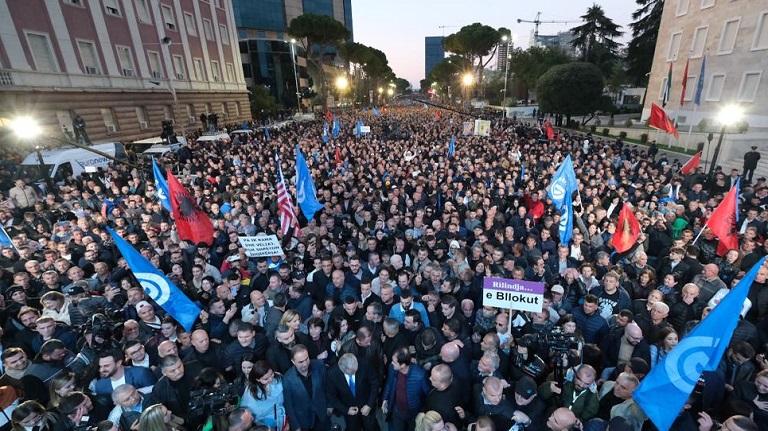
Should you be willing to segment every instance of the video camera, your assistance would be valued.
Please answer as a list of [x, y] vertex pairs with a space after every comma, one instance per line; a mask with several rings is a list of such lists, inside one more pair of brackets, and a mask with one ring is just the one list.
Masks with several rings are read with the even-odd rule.
[[564, 353], [566, 354], [570, 354], [572, 350], [580, 351], [580, 343], [577, 337], [573, 334], [568, 334], [564, 333], [561, 327], [554, 327], [546, 336], [546, 342], [551, 356]]
[[189, 412], [201, 412], [205, 415], [221, 416], [229, 413], [232, 407], [236, 405], [238, 397], [237, 389], [235, 384], [230, 383], [216, 388], [202, 388], [190, 391]]

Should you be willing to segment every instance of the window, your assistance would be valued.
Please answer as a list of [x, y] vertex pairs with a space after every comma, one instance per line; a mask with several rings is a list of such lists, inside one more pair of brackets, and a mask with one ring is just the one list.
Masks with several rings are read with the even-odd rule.
[[758, 71], [747, 72], [743, 75], [739, 90], [738, 101], [745, 102], [754, 102], [760, 82], [762, 72]]
[[117, 16], [121, 16], [120, 9], [119, 10], [118, 0], [105, 0], [103, 1], [106, 13], [110, 15]]
[[121, 68], [121, 73], [123, 76], [130, 77], [134, 76], [134, 65], [133, 60], [132, 53], [130, 48], [126, 46], [116, 46], [117, 53]]
[[221, 40], [224, 45], [229, 45], [229, 38], [226, 26], [220, 24], [219, 27], [219, 31]]
[[222, 1], [220, 0], [214, 0], [214, 3], [215, 7], [219, 8], [223, 8]]
[[161, 69], [161, 65], [160, 56], [158, 52], [152, 51], [147, 51], [147, 55], [149, 60], [149, 65], [151, 77], [157, 79], [162, 79], [163, 75]]
[[233, 104], [234, 109], [234, 113], [236, 117], [240, 117], [240, 114], [239, 103], [235, 102]]
[[191, 13], [185, 12], [184, 15], [184, 20], [186, 28], [187, 33], [193, 36], [197, 36], [197, 31], [194, 17]]
[[681, 16], [687, 14], [689, 6], [690, 0], [677, 0], [678, 1], [677, 3], [676, 16]]
[[186, 79], [186, 75], [182, 56], [177, 55], [173, 55], [173, 62], [175, 74], [176, 79], [181, 80]]
[[704, 9], [713, 7], [715, 4], [715, 0], [701, 0], [701, 9]]
[[661, 101], [663, 101], [667, 87], [667, 83], [668, 79], [666, 75], [662, 80], [658, 99]]
[[213, 31], [211, 21], [208, 19], [203, 18], [205, 19], [201, 20], [203, 21], [203, 27], [205, 38], [206, 40], [210, 41], [214, 41]]
[[212, 62], [211, 60], [212, 80], [215, 82], [220, 82], [221, 80], [221, 70], [218, 61], [213, 60]]
[[194, 106], [191, 104], [186, 104], [185, 107], [186, 112], [187, 116], [187, 120], [188, 124], [194, 124], [196, 120]]
[[202, 59], [196, 57], [193, 61], [195, 75], [195, 79], [199, 81], [202, 81], [206, 79], [204, 72], [203, 63]]
[[163, 4], [161, 7], [161, 12], [163, 19], [165, 28], [172, 31], [176, 31], [176, 25], [174, 16], [171, 7]]
[[135, 109], [140, 129], [144, 130], [149, 128], [149, 124], [147, 112], [145, 107], [141, 106], [142, 107], [136, 107]]
[[710, 83], [707, 94], [707, 101], [719, 101], [721, 97], [725, 82], [726, 76], [725, 74], [713, 74]]
[[118, 129], [114, 113], [111, 108], [103, 108], [99, 111], [101, 111], [102, 118], [108, 134], [111, 133], [116, 132]]
[[699, 27], [695, 29], [692, 41], [691, 48], [691, 58], [698, 58], [703, 55], [706, 44], [706, 40], [708, 32], [708, 27]]
[[149, 11], [148, 0], [137, 0], [135, 1], [137, 12], [137, 14], [139, 21], [146, 24], [150, 24], [151, 20]]
[[226, 80], [229, 82], [235, 82], [235, 76], [234, 67], [232, 63], [226, 63]]
[[695, 95], [696, 89], [697, 80], [697, 76], [691, 76], [689, 75], [686, 79], [686, 89], [684, 97], [684, 101], [689, 101], [693, 100], [693, 96]]
[[64, 0], [63, 2], [66, 4], [75, 6], [84, 7], [84, 0]]
[[718, 49], [718, 54], [729, 54], [734, 50], [741, 18], [735, 18], [724, 22]]
[[173, 121], [173, 110], [172, 106], [166, 105], [162, 107], [163, 109], [163, 116], [164, 120], [168, 120]]
[[57, 62], [53, 54], [53, 51], [47, 34], [28, 33], [27, 38], [29, 46], [33, 59], [35, 70], [39, 72], [58, 72]]
[[205, 103], [205, 112], [208, 114], [213, 113], [212, 108], [210, 103]]
[[667, 61], [674, 61], [677, 59], [681, 40], [682, 36], [682, 32], [678, 32], [673, 34], [672, 33], [669, 44], [667, 57]]
[[768, 11], [764, 11], [758, 18], [756, 27], [755, 34], [752, 46], [752, 50], [768, 49]]
[[83, 67], [85, 73], [91, 75], [96, 75], [101, 73], [97, 56], [95, 46], [92, 42], [82, 41], [78, 41], [77, 43]]

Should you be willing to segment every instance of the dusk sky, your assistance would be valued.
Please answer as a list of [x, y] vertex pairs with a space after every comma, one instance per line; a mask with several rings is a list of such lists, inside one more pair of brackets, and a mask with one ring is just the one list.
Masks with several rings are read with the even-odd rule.
[[[447, 35], [459, 30], [461, 26], [479, 22], [496, 28], [503, 27], [510, 28], [517, 46], [527, 47], [534, 24], [517, 23], [517, 19], [533, 20], [538, 10], [542, 12], [541, 20], [577, 21], [593, 3], [601, 4], [607, 16], [623, 27], [625, 34], [620, 41], [627, 42], [630, 30], [627, 25], [631, 22], [631, 15], [637, 6], [634, 0], [542, 0], [536, 1], [497, 0], [353, 0], [354, 41], [380, 49], [386, 53], [390, 65], [398, 76], [409, 80], [416, 89], [424, 75], [424, 37]], [[541, 24], [539, 33], [545, 35], [565, 30], [579, 24]]]

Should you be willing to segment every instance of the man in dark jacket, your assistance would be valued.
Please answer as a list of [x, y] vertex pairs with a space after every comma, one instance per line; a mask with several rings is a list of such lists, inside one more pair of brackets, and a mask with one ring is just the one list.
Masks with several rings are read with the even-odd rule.
[[444, 364], [439, 364], [431, 369], [430, 378], [430, 382], [433, 388], [427, 396], [424, 407], [425, 411], [433, 410], [439, 413], [445, 422], [449, 422], [460, 428], [467, 413], [465, 409], [466, 405], [466, 395], [470, 392], [455, 383], [453, 377], [450, 367]]
[[421, 409], [429, 389], [426, 381], [424, 369], [412, 362], [412, 357], [407, 347], [402, 347], [391, 356], [391, 364], [382, 397], [383, 398], [382, 411], [385, 416], [391, 411], [388, 422], [390, 431], [402, 431], [413, 428], [415, 417]]
[[643, 338], [643, 333], [640, 327], [634, 322], [631, 322], [626, 325], [623, 332], [619, 331], [614, 332], [607, 337], [602, 347], [604, 354], [604, 362], [605, 368], [602, 377], [607, 378], [614, 368], [618, 367], [623, 370], [623, 365], [629, 362], [632, 358], [639, 357], [650, 363], [650, 346], [647, 341]]
[[315, 345], [309, 336], [303, 333], [294, 331], [293, 329], [285, 325], [279, 325], [275, 334], [275, 340], [272, 341], [266, 353], [266, 358], [269, 363], [275, 367], [275, 371], [283, 374], [290, 369], [293, 365], [291, 361], [291, 350], [296, 344], [301, 344], [307, 347], [310, 352], [310, 357], [314, 359], [317, 355], [315, 351]]
[[685, 324], [690, 321], [699, 319], [703, 310], [705, 305], [699, 298], [700, 288], [695, 284], [689, 283], [684, 285], [681, 291], [681, 300], [671, 305], [668, 321], [675, 329], [679, 334], [683, 334]]
[[328, 419], [333, 410], [327, 405], [326, 390], [327, 382], [325, 366], [322, 361], [310, 359], [309, 350], [303, 345], [296, 345], [291, 349], [293, 366], [286, 373], [283, 378], [283, 390], [285, 410], [291, 429], [324, 430], [328, 428]]
[[351, 431], [366, 430], [376, 431], [379, 429], [374, 410], [377, 406], [377, 401], [379, 382], [375, 375], [370, 373], [365, 363], [361, 366], [356, 357], [349, 352], [340, 357], [337, 366], [333, 367], [328, 371], [327, 380], [327, 398], [329, 407], [333, 408], [336, 414], [345, 417], [346, 429]]
[[589, 294], [585, 296], [583, 305], [574, 309], [573, 316], [578, 329], [582, 332], [585, 342], [590, 343], [600, 344], [608, 332], [608, 326], [606, 321], [598, 312], [598, 299], [595, 295]]
[[161, 360], [160, 365], [162, 376], [153, 387], [152, 393], [152, 397], [155, 402], [161, 403], [169, 409], [175, 415], [180, 417], [187, 418], [189, 413], [189, 409], [190, 391], [192, 390], [194, 377], [185, 371], [185, 367], [181, 359], [175, 355], [170, 355], [165, 357]]
[[750, 151], [744, 154], [743, 175], [747, 183], [751, 183], [753, 178], [754, 172], [761, 157], [761, 153], [757, 151], [758, 146], [752, 146]]

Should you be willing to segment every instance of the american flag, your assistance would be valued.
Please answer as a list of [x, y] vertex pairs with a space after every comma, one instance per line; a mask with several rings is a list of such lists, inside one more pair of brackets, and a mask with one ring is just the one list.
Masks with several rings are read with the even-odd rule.
[[278, 213], [280, 217], [281, 231], [283, 235], [287, 235], [292, 226], [294, 236], [299, 236], [300, 232], [298, 218], [292, 202], [291, 197], [285, 185], [284, 177], [282, 171], [280, 159], [279, 155], [276, 153], [275, 158], [277, 166], [277, 180], [278, 208]]

